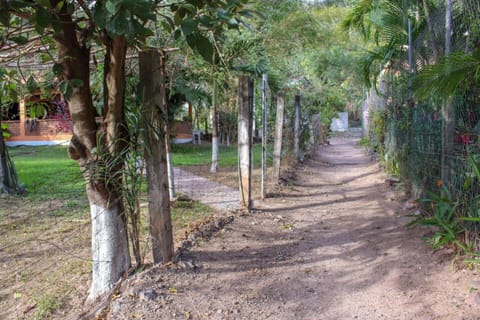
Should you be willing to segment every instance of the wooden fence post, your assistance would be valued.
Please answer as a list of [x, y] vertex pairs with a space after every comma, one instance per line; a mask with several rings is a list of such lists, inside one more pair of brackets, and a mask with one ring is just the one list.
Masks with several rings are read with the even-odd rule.
[[246, 76], [241, 76], [238, 81], [239, 92], [238, 105], [238, 148], [240, 200], [242, 207], [248, 210], [252, 209], [253, 204], [252, 201], [251, 182], [252, 170], [252, 146], [253, 106], [253, 80]]
[[281, 158], [282, 144], [283, 125], [284, 119], [284, 113], [285, 101], [283, 93], [279, 93], [277, 97], [277, 107], [275, 129], [274, 147], [273, 160], [273, 164], [274, 170], [273, 174], [275, 183], [279, 184]]
[[145, 158], [147, 175], [148, 203], [150, 222], [150, 231], [154, 263], [172, 261], [174, 252], [172, 227], [170, 210], [169, 187], [167, 161], [166, 139], [168, 118], [167, 113], [165, 85], [165, 55], [157, 50], [148, 50], [139, 53], [140, 94], [143, 100], [143, 113], [145, 124]]
[[300, 95], [295, 95], [295, 104], [294, 125], [294, 155], [296, 159], [296, 160], [300, 160], [300, 121], [301, 117], [300, 102]]
[[318, 146], [319, 146], [321, 142], [321, 138], [320, 136], [321, 132], [320, 123], [320, 115], [319, 113], [312, 115], [312, 127], [313, 145], [315, 150]]
[[268, 78], [267, 74], [263, 74], [262, 79], [262, 165], [261, 188], [261, 197], [263, 201], [266, 197], [267, 193], [266, 182], [267, 184], [267, 145], [268, 147], [267, 138], [268, 129], [267, 127], [268, 113], [267, 96], [268, 82]]

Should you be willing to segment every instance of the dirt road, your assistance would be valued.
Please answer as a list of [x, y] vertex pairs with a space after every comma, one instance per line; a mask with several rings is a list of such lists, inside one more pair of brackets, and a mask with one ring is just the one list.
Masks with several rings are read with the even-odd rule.
[[410, 220], [402, 204], [385, 185], [385, 177], [378, 168], [351, 139], [336, 138], [298, 169], [296, 178], [266, 201], [254, 203], [258, 211], [238, 217], [208, 241], [201, 242], [182, 257], [182, 262], [176, 267], [155, 267], [130, 279], [127, 288], [111, 305], [109, 317], [113, 319], [480, 319], [480, 276], [474, 271], [467, 270], [453, 271], [451, 267], [452, 255], [445, 250], [434, 253], [419, 239], [429, 231], [425, 229], [410, 229], [405, 226]]

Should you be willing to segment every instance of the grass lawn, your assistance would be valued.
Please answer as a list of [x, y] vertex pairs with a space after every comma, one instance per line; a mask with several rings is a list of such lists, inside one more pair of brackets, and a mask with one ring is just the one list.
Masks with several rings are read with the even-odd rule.
[[59, 199], [66, 199], [78, 197], [84, 195], [84, 184], [79, 167], [76, 162], [68, 158], [65, 146], [57, 146], [51, 147], [42, 146], [40, 147], [22, 147], [10, 148], [9, 152], [14, 163], [20, 180], [25, 186], [28, 192], [28, 196], [37, 199], [48, 199], [52, 198]]
[[[181, 166], [206, 165], [211, 163], [211, 145], [207, 144], [200, 145], [184, 144], [177, 145], [172, 145], [173, 155], [173, 161], [174, 165]], [[219, 167], [236, 167], [238, 164], [238, 150], [236, 146], [227, 147], [223, 146], [219, 146]], [[253, 164], [257, 167], [261, 165], [261, 156], [262, 148], [261, 144], [253, 144]], [[269, 148], [267, 153], [268, 163], [270, 166], [272, 150], [274, 149]]]

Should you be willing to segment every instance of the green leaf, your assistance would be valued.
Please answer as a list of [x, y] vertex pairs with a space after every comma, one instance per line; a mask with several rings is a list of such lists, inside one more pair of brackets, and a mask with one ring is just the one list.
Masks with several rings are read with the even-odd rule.
[[182, 5], [181, 6], [192, 15], [195, 15], [197, 12], [197, 10], [196, 6], [192, 4], [187, 3]]
[[156, 20], [156, 16], [153, 10], [153, 5], [152, 1], [146, 0], [123, 0], [123, 6], [133, 15], [144, 21], [152, 20], [152, 21]]
[[173, 31], [172, 28], [171, 24], [170, 24], [167, 22], [162, 20], [161, 23], [162, 27], [164, 28], [167, 33], [171, 33]]
[[480, 222], [480, 217], [459, 217], [458, 219], [462, 221], [475, 222]]
[[59, 1], [55, 7], [55, 11], [58, 12], [60, 12], [64, 5], [65, 5], [65, 1]]
[[197, 19], [199, 23], [203, 26], [207, 28], [212, 28], [214, 25], [214, 19], [212, 17], [205, 15], [203, 15], [197, 18]]
[[106, 10], [113, 16], [113, 15], [117, 14], [120, 9], [122, 5], [123, 1], [113, 0], [108, 0], [105, 5]]
[[128, 35], [133, 32], [133, 26], [131, 26], [131, 14], [126, 10], [122, 9], [114, 16], [107, 27], [108, 31], [110, 32], [114, 35]]
[[182, 22], [182, 18], [179, 13], [179, 11], [176, 11], [175, 15], [174, 16], [174, 23], [176, 26], [180, 26], [181, 22]]
[[52, 22], [53, 18], [51, 14], [43, 7], [38, 7], [35, 12], [34, 18], [36, 23], [37, 28], [36, 29], [39, 33], [43, 33], [43, 29], [49, 26]]
[[42, 63], [46, 63], [52, 61], [52, 57], [49, 54], [43, 53], [41, 54], [40, 55], [40, 60]]
[[[178, 30], [175, 30], [174, 34], [174, 38], [175, 40], [179, 40], [181, 37], [182, 33], [180, 29], [176, 29]], [[187, 40], [188, 42], [188, 39]]]
[[150, 29], [145, 27], [137, 21], [134, 18], [133, 23], [133, 27], [134, 33], [137, 37], [142, 39], [146, 37], [151, 36], [153, 35], [153, 31]]
[[195, 20], [190, 18], [187, 18], [181, 22], [181, 28], [184, 35], [187, 36], [194, 32], [198, 25], [198, 21]]
[[31, 94], [34, 94], [36, 91], [38, 87], [38, 85], [36, 81], [33, 76], [30, 76], [27, 81], [26, 83], [26, 87], [27, 91]]
[[3, 136], [5, 138], [9, 138], [11, 136], [9, 132], [7, 131], [8, 127], [8, 124], [4, 123], [2, 123], [0, 127], [0, 132]]
[[109, 16], [109, 12], [106, 8], [104, 1], [97, 1], [93, 11], [93, 18], [96, 25], [101, 29], [105, 28]]
[[57, 76], [61, 75], [62, 73], [63, 75], [64, 68], [61, 64], [55, 63], [53, 66], [53, 73]]
[[192, 34], [186, 37], [187, 42], [191, 48], [196, 49], [199, 54], [209, 63], [211, 64], [213, 63], [214, 53], [214, 48], [209, 39], [204, 36], [200, 34]]

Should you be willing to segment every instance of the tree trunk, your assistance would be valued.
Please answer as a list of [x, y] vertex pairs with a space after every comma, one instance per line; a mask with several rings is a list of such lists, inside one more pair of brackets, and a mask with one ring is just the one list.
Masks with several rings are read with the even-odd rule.
[[167, 132], [165, 141], [167, 156], [168, 181], [169, 189], [169, 196], [172, 202], [175, 198], [175, 181], [174, 168], [172, 156], [172, 151], [170, 139], [170, 135], [167, 127]]
[[261, 188], [261, 196], [263, 201], [266, 197], [267, 193], [266, 183], [267, 183], [267, 125], [268, 116], [267, 107], [268, 109], [267, 102], [267, 95], [268, 79], [267, 74], [263, 74], [262, 79], [262, 165]]
[[244, 209], [251, 210], [252, 206], [251, 178], [252, 176], [252, 141], [253, 92], [253, 80], [248, 77], [244, 76], [239, 78], [239, 89], [238, 112], [238, 142], [239, 174], [240, 194], [241, 204]]
[[[442, 143], [441, 166], [441, 178], [444, 184], [449, 188], [451, 183], [450, 171], [453, 167], [452, 158], [454, 155], [454, 146], [455, 124], [455, 109], [452, 97], [448, 97], [442, 107]], [[451, 52], [452, 19], [452, 0], [446, 0], [446, 13], [445, 36], [445, 55], [448, 56]]]
[[294, 124], [294, 134], [293, 145], [294, 155], [296, 160], [300, 160], [301, 157], [300, 152], [300, 120], [301, 116], [300, 112], [300, 95], [296, 95], [295, 98], [295, 103]]
[[[106, 82], [108, 86], [105, 92], [109, 99], [105, 99], [106, 105], [105, 123], [98, 133], [95, 118], [96, 113], [93, 103], [89, 83], [89, 60], [90, 54], [89, 47], [78, 42], [77, 35], [72, 18], [68, 12], [66, 6], [63, 6], [59, 15], [61, 29], [53, 35], [57, 45], [59, 62], [63, 65], [65, 80], [78, 79], [82, 81], [82, 85], [73, 88], [69, 103], [72, 120], [73, 136], [68, 149], [69, 156], [80, 165], [87, 183], [86, 190], [90, 206], [92, 225], [92, 283], [87, 301], [92, 301], [109, 291], [121, 278], [128, 271], [130, 264], [126, 226], [121, 193], [121, 172], [123, 165], [121, 154], [123, 136], [119, 136], [123, 125], [123, 113], [124, 77], [115, 78], [123, 72], [126, 50], [126, 43], [124, 38], [118, 37], [112, 40], [108, 47], [106, 59]], [[52, 1], [53, 8], [60, 1]]]
[[145, 132], [145, 159], [146, 163], [150, 222], [150, 233], [152, 241], [153, 258], [155, 263], [172, 261], [174, 253], [172, 227], [170, 209], [168, 173], [165, 140], [168, 117], [166, 106], [165, 81], [165, 55], [155, 50], [140, 52], [139, 57], [140, 81], [139, 90], [143, 103], [143, 113], [146, 127]]
[[413, 44], [412, 23], [411, 19], [409, 17], [407, 22], [408, 26], [408, 56], [409, 72], [408, 93], [408, 99], [412, 101], [413, 93], [413, 87], [412, 76], [415, 70], [415, 64], [414, 55]]
[[430, 9], [428, 4], [428, 0], [423, 0], [423, 6], [427, 24], [430, 40], [432, 48], [433, 59], [434, 59], [433, 63], [437, 63], [439, 56], [439, 51], [437, 41], [435, 35], [432, 19], [430, 12]]
[[277, 108], [275, 128], [274, 150], [273, 159], [273, 164], [274, 170], [273, 174], [275, 182], [279, 184], [281, 156], [283, 133], [284, 111], [285, 104], [284, 95], [285, 94], [281, 93], [277, 96]]
[[312, 115], [312, 130], [313, 144], [315, 150], [322, 142], [321, 137], [321, 128], [320, 115], [319, 113]]
[[3, 135], [3, 130], [1, 126], [1, 114], [0, 116], [0, 193], [4, 192], [6, 193], [10, 193], [9, 183], [10, 184], [7, 174], [7, 151]]
[[212, 101], [211, 114], [212, 136], [212, 161], [211, 165], [210, 172], [215, 173], [217, 172], [218, 162], [219, 143], [218, 138], [218, 132], [217, 109], [217, 85], [215, 79], [213, 82], [213, 92]]
[[25, 192], [24, 187], [20, 186], [14, 165], [10, 158], [5, 142], [3, 135], [3, 131], [0, 116], [0, 193], [4, 192], [8, 194], [20, 194]]
[[87, 301], [93, 301], [98, 297], [109, 292], [113, 287], [125, 274], [130, 266], [130, 258], [128, 249], [127, 232], [125, 223], [123, 207], [119, 196], [115, 202], [104, 201], [105, 195], [89, 186], [87, 190], [89, 198], [92, 223], [92, 283]]

